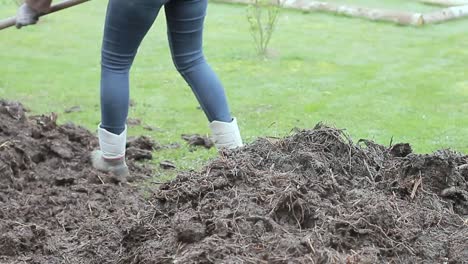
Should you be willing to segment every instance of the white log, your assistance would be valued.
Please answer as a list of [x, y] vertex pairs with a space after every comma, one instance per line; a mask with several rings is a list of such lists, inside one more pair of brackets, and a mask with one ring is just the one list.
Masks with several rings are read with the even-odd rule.
[[[420, 26], [426, 24], [432, 24], [457, 19], [468, 16], [468, 5], [460, 6], [454, 6], [423, 14], [401, 11], [381, 9], [342, 5], [338, 4], [307, 0], [280, 0], [281, 6], [286, 8], [304, 11], [310, 11], [325, 12], [349, 16], [362, 18], [374, 21], [384, 21], [393, 22], [402, 25], [407, 25]], [[251, 4], [254, 0], [211, 0], [213, 1], [233, 3]], [[272, 4], [276, 4], [278, 0], [271, 0]], [[468, 0], [449, 0], [452, 1], [468, 1]], [[436, 0], [426, 0], [429, 1], [438, 1]]]
[[[308, 12], [311, 11], [324, 12], [331, 13], [353, 17], [363, 18], [374, 21], [386, 21], [396, 23], [402, 25], [422, 25], [422, 15], [419, 13], [407, 12], [403, 11], [380, 9], [343, 5], [318, 1], [304, 0], [280, 0], [281, 6], [286, 8], [304, 11]], [[223, 2], [247, 4], [253, 3], [253, 0], [216, 0], [214, 1]], [[273, 5], [278, 0], [272, 0]]]
[[360, 7], [323, 2], [306, 0], [285, 0], [281, 2], [284, 7], [289, 8], [297, 9], [305, 11], [319, 11], [354, 17], [358, 17], [368, 19], [374, 21], [385, 21], [392, 22], [403, 25], [422, 25], [422, 16], [420, 13], [416, 13], [403, 11], [372, 8]]
[[443, 9], [428, 13], [424, 14], [422, 18], [424, 24], [429, 24], [438, 23], [450, 20], [452, 20], [468, 16], [468, 5], [464, 5], [466, 6], [456, 6]]
[[468, 0], [418, 0], [421, 2], [427, 4], [443, 6], [459, 6], [468, 5]]

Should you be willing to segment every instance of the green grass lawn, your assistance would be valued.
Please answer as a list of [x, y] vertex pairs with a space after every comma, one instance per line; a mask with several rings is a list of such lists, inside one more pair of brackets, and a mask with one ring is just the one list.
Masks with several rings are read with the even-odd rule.
[[[325, 14], [308, 14], [285, 10], [281, 15], [271, 46], [274, 56], [266, 61], [256, 57], [245, 16], [245, 6], [212, 3], [209, 7], [205, 37], [205, 54], [225, 85], [233, 113], [238, 119], [244, 139], [247, 143], [263, 136], [286, 136], [294, 127], [310, 128], [320, 121], [345, 129], [354, 139], [365, 138], [387, 145], [393, 137], [393, 142], [410, 142], [415, 150], [421, 153], [446, 148], [468, 153], [468, 83], [466, 65], [468, 58], [468, 19], [420, 28], [405, 27]], [[94, 130], [99, 120], [99, 55], [106, 1], [96, 0], [44, 18], [37, 26], [17, 30], [12, 28], [0, 32], [0, 97], [21, 101], [35, 113], [56, 112], [60, 114], [60, 123], [70, 121]], [[131, 78], [131, 97], [136, 104], [131, 110], [130, 117], [141, 119], [143, 123], [160, 129], [152, 132], [136, 127], [129, 130], [130, 135], [147, 134], [162, 143], [178, 142], [185, 145], [179, 136], [184, 133], [208, 133], [207, 122], [189, 88], [175, 70], [170, 58], [165, 31], [165, 23], [162, 13], [143, 43], [133, 67]], [[196, 168], [217, 155], [215, 150], [200, 149], [191, 153], [186, 146], [176, 150], [166, 150], [155, 153], [155, 162], [166, 159], [175, 161], [180, 169]], [[420, 11], [426, 11], [434, 8], [404, 0], [386, 0], [381, 7]], [[12, 1], [1, 4], [0, 14], [3, 18], [14, 14], [15, 6]], [[64, 109], [77, 105], [81, 106], [82, 112], [64, 114]], [[375, 6], [374, 0], [346, 1], [341, 2]]]

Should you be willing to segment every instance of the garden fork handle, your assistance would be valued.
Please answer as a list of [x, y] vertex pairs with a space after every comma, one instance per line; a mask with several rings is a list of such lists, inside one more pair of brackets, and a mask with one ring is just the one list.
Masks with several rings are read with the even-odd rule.
[[[52, 5], [50, 9], [46, 12], [42, 13], [38, 16], [43, 16], [52, 13], [71, 7], [85, 2], [90, 1], [91, 0], [66, 0], [59, 3]], [[0, 21], [0, 30], [13, 26], [16, 24], [16, 17], [12, 17], [1, 20]]]

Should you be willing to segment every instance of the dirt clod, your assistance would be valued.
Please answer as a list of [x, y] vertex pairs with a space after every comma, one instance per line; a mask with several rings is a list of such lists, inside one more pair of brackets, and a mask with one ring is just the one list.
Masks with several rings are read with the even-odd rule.
[[82, 110], [80, 106], [71, 106], [73, 107], [66, 108], [64, 111], [64, 113], [69, 113], [78, 112], [82, 111]]
[[214, 146], [214, 144], [212, 140], [206, 136], [202, 136], [198, 134], [193, 134], [189, 135], [187, 134], [183, 134], [181, 137], [191, 146], [202, 146], [208, 149]]
[[412, 149], [409, 143], [400, 143], [391, 147], [390, 152], [393, 156], [398, 157], [405, 157], [412, 153]]
[[159, 163], [161, 168], [166, 169], [175, 169], [176, 167], [176, 165], [172, 162], [167, 160], [163, 160], [165, 161], [162, 161]]

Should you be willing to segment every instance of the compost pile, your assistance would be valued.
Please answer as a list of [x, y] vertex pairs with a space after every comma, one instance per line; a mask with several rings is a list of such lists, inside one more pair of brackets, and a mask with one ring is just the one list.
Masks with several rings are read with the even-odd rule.
[[[11, 263], [182, 263], [414, 263], [466, 263], [468, 255], [468, 157], [446, 149], [427, 155], [413, 154], [409, 144], [397, 144], [385, 147], [363, 139], [355, 143], [341, 130], [319, 124], [314, 129], [297, 131], [287, 138], [261, 138], [241, 149], [224, 152], [200, 171], [181, 172], [174, 180], [153, 188], [151, 195], [145, 200], [133, 184], [117, 183], [108, 175], [98, 173], [91, 169], [86, 154], [96, 146], [95, 137], [87, 131], [72, 125], [57, 126], [45, 117], [22, 118], [10, 103], [3, 102], [0, 108], [0, 262]], [[144, 175], [150, 175], [140, 164], [130, 161], [136, 185]]]
[[468, 259], [468, 181], [467, 157], [450, 151], [440, 151], [430, 155], [414, 155], [409, 144], [397, 144], [388, 148], [363, 140], [355, 145], [342, 131], [318, 124], [313, 130], [305, 130], [283, 139], [260, 139], [242, 149], [228, 153], [210, 164], [203, 171], [182, 173], [173, 181], [163, 185], [154, 195], [152, 212], [141, 225], [133, 229], [123, 240], [127, 256], [124, 263], [238, 263], [420, 263], [465, 263]]
[[56, 125], [57, 114], [27, 117], [25, 109], [20, 103], [0, 100], [0, 263], [104, 263], [115, 263], [118, 257], [124, 232], [138, 222], [139, 213], [145, 210], [145, 202], [137, 188], [131, 186], [133, 181], [143, 180], [147, 175], [151, 175], [151, 168], [134, 161], [148, 156], [154, 143], [143, 137], [134, 139], [127, 149], [129, 156], [128, 164], [134, 175], [125, 183], [109, 175], [92, 170], [89, 160], [89, 153], [99, 145], [95, 135], [83, 128], [70, 124]]

